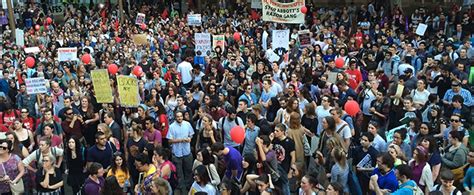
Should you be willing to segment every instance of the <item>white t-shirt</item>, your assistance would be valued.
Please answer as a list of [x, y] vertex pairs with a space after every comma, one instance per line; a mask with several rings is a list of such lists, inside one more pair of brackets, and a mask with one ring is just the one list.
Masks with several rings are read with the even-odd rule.
[[429, 91], [425, 89], [425, 90], [421, 92], [416, 89], [414, 89], [413, 91], [412, 89], [411, 96], [412, 98], [414, 103], [420, 104], [424, 105], [428, 100], [430, 93]]
[[193, 183], [191, 187], [190, 194], [193, 195], [197, 192], [206, 192], [208, 194], [217, 194], [215, 187], [209, 183], [204, 186], [200, 186], [198, 183], [194, 182]]
[[191, 69], [192, 70], [193, 68], [192, 66], [189, 62], [185, 61], [184, 61], [177, 65], [177, 70], [181, 75], [182, 80], [183, 84], [186, 84], [192, 81]]
[[[336, 124], [336, 133], [337, 131], [339, 135], [344, 139], [350, 139], [352, 136], [351, 130], [347, 122], [340, 120], [342, 121], [338, 124]], [[343, 125], [346, 125], [344, 128]]]

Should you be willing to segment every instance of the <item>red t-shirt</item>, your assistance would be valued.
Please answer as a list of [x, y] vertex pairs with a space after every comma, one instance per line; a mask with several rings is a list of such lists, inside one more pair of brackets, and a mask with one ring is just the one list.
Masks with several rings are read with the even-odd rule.
[[347, 69], [345, 72], [348, 74], [349, 78], [349, 80], [353, 79], [356, 82], [351, 84], [351, 82], [350, 81], [349, 86], [353, 89], [356, 89], [359, 84], [362, 80], [362, 75], [360, 71], [361, 70], [353, 69], [355, 70]]
[[32, 117], [27, 117], [29, 118], [21, 119], [21, 121], [23, 124], [24, 128], [29, 130], [33, 133], [35, 132], [36, 128], [35, 124], [38, 124], [33, 121], [37, 119], [33, 119]]
[[[0, 113], [0, 124], [2, 124], [6, 126], [7, 128], [11, 126], [14, 122], [16, 119], [20, 119], [20, 112], [17, 110], [13, 110], [12, 112], [8, 113], [4, 112]], [[15, 113], [16, 111], [16, 115]]]

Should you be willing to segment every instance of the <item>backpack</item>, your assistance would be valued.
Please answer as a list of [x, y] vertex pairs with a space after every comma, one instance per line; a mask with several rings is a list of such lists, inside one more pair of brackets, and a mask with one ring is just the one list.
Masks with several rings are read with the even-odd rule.
[[168, 181], [172, 189], [175, 190], [177, 188], [179, 180], [178, 179], [176, 171], [176, 167], [172, 164], [171, 165], [171, 169], [170, 167], [171, 171], [170, 176], [169, 175]]
[[[59, 132], [59, 124], [55, 121], [53, 119], [53, 123], [55, 134], [57, 135], [61, 135], [61, 132]], [[40, 129], [41, 129], [42, 133], [44, 128], [45, 124], [44, 126], [44, 121], [42, 121], [38, 126], [35, 132]]]
[[349, 187], [349, 191], [351, 195], [362, 195], [362, 190], [358, 179], [356, 174], [349, 168], [348, 179], [348, 183], [347, 183]]
[[[38, 148], [35, 152], [36, 156], [35, 161], [36, 159], [37, 167], [39, 167], [38, 164], [40, 160], [41, 153], [39, 149]], [[54, 158], [56, 158], [57, 157], [56, 148], [54, 147], [50, 147], [50, 151]]]
[[422, 191], [419, 186], [415, 184], [416, 185], [415, 187], [407, 185], [402, 188], [406, 188], [414, 190], [413, 191], [413, 195], [424, 195], [423, 189]]
[[[436, 185], [434, 192], [435, 191], [442, 191], [440, 190], [441, 186], [441, 185]], [[458, 188], [455, 188], [453, 192], [451, 193], [455, 195], [459, 192]]]
[[[219, 120], [219, 121], [221, 125], [221, 131], [224, 131], [224, 124], [227, 118], [227, 116], [224, 117]], [[236, 117], [235, 121], [236, 119], [236, 124], [240, 126], [240, 125], [244, 126], [244, 124], [239, 124], [239, 119], [238, 121], [239, 117]]]

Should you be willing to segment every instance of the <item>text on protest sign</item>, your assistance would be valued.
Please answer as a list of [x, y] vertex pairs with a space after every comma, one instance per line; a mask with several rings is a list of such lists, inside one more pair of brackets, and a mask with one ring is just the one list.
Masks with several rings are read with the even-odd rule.
[[135, 24], [139, 25], [143, 23], [145, 23], [145, 19], [146, 15], [142, 13], [138, 13], [135, 21]]
[[311, 40], [310, 31], [308, 30], [302, 30], [298, 31], [298, 37], [300, 44], [301, 47], [307, 47], [311, 45]]
[[91, 73], [91, 78], [93, 83], [93, 87], [95, 92], [95, 96], [97, 100], [97, 103], [113, 103], [112, 89], [111, 89], [109, 77], [108, 72], [106, 69], [101, 69], [97, 70], [92, 70]]
[[27, 78], [25, 81], [26, 86], [27, 94], [33, 94], [46, 93], [47, 91], [46, 85], [46, 81], [43, 77], [39, 77], [37, 78]]
[[121, 105], [127, 107], [136, 107], [139, 105], [138, 80], [131, 76], [118, 75], [120, 76], [117, 76], [117, 84], [120, 102]]
[[189, 14], [187, 17], [187, 22], [189, 26], [200, 26], [202, 22], [201, 18], [201, 14]]
[[289, 40], [290, 32], [287, 28], [287, 30], [273, 30], [272, 33], [272, 49], [283, 48], [287, 50], [289, 50]]
[[288, 23], [299, 24], [304, 23], [304, 19], [305, 15], [301, 12], [301, 8], [305, 5], [304, 0], [297, 0], [293, 2], [289, 3], [281, 3], [274, 0], [262, 0], [262, 7], [263, 14], [262, 19], [265, 21], [270, 21], [280, 23]]
[[213, 35], [212, 46], [213, 49], [217, 48], [215, 47], [220, 47], [221, 49], [221, 54], [224, 51], [225, 47], [225, 36], [223, 35]]
[[73, 61], [78, 60], [77, 55], [77, 47], [72, 47], [70, 48], [58, 48], [58, 61], [62, 62], [63, 61]]
[[195, 33], [195, 51], [201, 51], [202, 53], [202, 55], [209, 56], [210, 56], [212, 49], [211, 37], [210, 33]]

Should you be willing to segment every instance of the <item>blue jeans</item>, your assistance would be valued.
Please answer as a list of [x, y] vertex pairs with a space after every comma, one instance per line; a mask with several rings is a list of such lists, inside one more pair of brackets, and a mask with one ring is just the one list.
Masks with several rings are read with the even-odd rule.
[[176, 167], [176, 170], [179, 182], [177, 189], [179, 189], [187, 192], [191, 185], [192, 185], [193, 179], [193, 173], [192, 169], [193, 163], [193, 158], [191, 154], [188, 155], [180, 157], [176, 157], [174, 154], [172, 157], [172, 161]]

